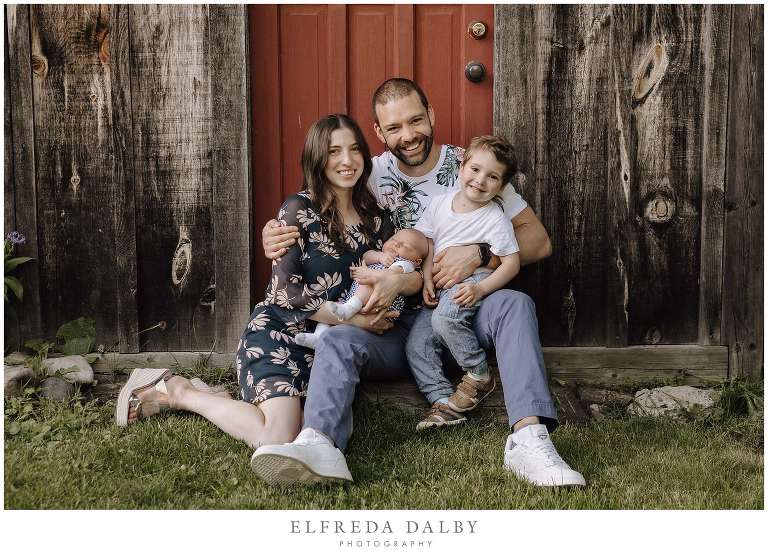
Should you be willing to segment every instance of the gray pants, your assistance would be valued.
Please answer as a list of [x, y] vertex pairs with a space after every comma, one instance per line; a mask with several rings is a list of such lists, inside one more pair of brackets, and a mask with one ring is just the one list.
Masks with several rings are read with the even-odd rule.
[[[352, 405], [357, 385], [361, 378], [373, 380], [402, 379], [410, 374], [405, 353], [405, 345], [409, 331], [420, 332], [431, 326], [431, 311], [423, 309], [416, 313], [404, 311], [393, 329], [380, 336], [349, 325], [334, 326], [324, 333], [316, 347], [304, 411], [304, 428], [313, 428], [329, 436], [341, 450], [345, 449], [350, 434]], [[550, 396], [538, 333], [534, 302], [525, 294], [510, 290], [500, 290], [485, 298], [475, 318], [474, 328], [480, 344], [487, 350], [495, 349], [510, 426], [526, 416], [539, 416], [551, 432], [557, 425], [555, 408]], [[451, 383], [442, 375], [446, 389], [452, 389]]]
[[[452, 392], [450, 384], [447, 389], [444, 385], [446, 380], [443, 369], [442, 351], [444, 345], [461, 370], [482, 372], [487, 370], [487, 356], [475, 333], [474, 322], [475, 317], [482, 304], [481, 300], [471, 307], [466, 307], [456, 304], [453, 299], [460, 286], [457, 284], [448, 289], [441, 289], [437, 306], [433, 309], [424, 309], [425, 313], [430, 313], [431, 325], [419, 325], [419, 331], [410, 332], [406, 348], [406, 354], [410, 367], [419, 389], [431, 404], [440, 399], [449, 397]], [[478, 283], [487, 277], [489, 273], [481, 273], [468, 278], [461, 283]]]

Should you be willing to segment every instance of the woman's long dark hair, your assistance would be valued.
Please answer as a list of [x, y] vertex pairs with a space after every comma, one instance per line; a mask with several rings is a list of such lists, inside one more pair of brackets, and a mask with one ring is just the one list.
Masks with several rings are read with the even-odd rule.
[[313, 123], [307, 134], [301, 158], [304, 182], [303, 189], [310, 192], [312, 201], [326, 228], [328, 235], [338, 250], [349, 249], [345, 237], [345, 225], [339, 212], [336, 198], [325, 176], [325, 168], [328, 161], [332, 132], [344, 128], [350, 129], [353, 133], [363, 159], [363, 169], [362, 174], [353, 187], [352, 196], [352, 204], [362, 221], [361, 231], [370, 245], [376, 230], [374, 226], [374, 216], [382, 216], [377, 203], [367, 184], [368, 179], [372, 171], [372, 164], [369, 147], [358, 124], [346, 114], [331, 114]]

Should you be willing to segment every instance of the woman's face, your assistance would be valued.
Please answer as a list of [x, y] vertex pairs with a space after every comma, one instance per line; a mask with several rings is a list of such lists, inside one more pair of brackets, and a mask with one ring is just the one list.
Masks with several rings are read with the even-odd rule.
[[327, 180], [332, 188], [342, 190], [351, 190], [362, 174], [364, 166], [364, 162], [359, 145], [352, 130], [347, 128], [342, 128], [332, 131], [327, 161], [324, 172]]

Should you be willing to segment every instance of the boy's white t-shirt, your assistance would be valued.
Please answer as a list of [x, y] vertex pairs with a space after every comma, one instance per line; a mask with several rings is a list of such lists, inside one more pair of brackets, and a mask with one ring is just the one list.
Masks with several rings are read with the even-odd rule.
[[[465, 213], [458, 213], [453, 210], [452, 205], [454, 197], [459, 190], [452, 193], [442, 194], [433, 198], [424, 211], [414, 228], [433, 240], [434, 244], [434, 256], [450, 246], [484, 243], [488, 243], [493, 254], [500, 257], [519, 252], [519, 248], [511, 222], [504, 211], [493, 201], [478, 209]], [[480, 267], [475, 273], [493, 271], [487, 267]]]
[[[413, 228], [431, 199], [457, 190], [457, 183], [459, 166], [464, 154], [464, 149], [450, 145], [442, 145], [438, 162], [430, 172], [420, 177], [410, 177], [401, 172], [397, 165], [397, 158], [389, 151], [373, 158], [373, 168], [368, 184], [380, 206], [390, 211], [398, 229]], [[505, 215], [508, 222], [528, 206], [525, 200], [516, 192], [511, 184], [507, 184], [501, 193]]]

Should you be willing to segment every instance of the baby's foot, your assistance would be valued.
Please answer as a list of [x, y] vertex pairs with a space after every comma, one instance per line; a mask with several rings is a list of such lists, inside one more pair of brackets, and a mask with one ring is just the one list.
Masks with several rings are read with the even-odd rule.
[[329, 311], [340, 321], [346, 321], [352, 318], [356, 314], [357, 314], [362, 307], [361, 302], [355, 296], [346, 303], [330, 302], [327, 303]]
[[316, 344], [317, 336], [313, 333], [308, 333], [302, 332], [295, 335], [294, 339], [295, 343], [303, 347], [314, 349]]
[[339, 321], [344, 321], [347, 319], [345, 310], [343, 304], [335, 302], [327, 302], [329, 312], [330, 311]]

